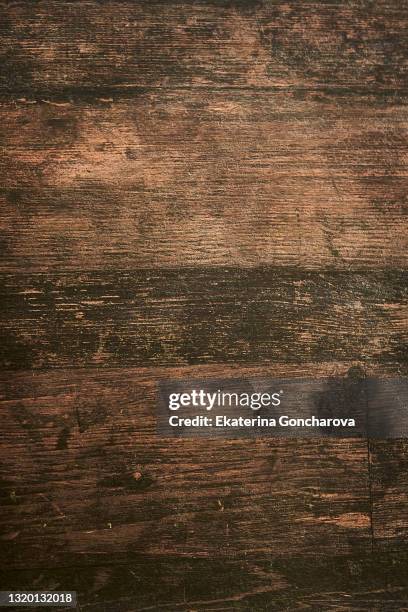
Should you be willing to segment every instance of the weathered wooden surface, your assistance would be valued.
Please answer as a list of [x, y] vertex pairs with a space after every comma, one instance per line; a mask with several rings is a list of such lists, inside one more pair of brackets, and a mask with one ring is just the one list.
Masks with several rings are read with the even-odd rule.
[[299, 610], [342, 612], [353, 610], [375, 612], [400, 612], [408, 607], [408, 593], [406, 579], [407, 553], [400, 553], [335, 556], [329, 558], [309, 557], [275, 557], [258, 553], [218, 559], [145, 556], [127, 565], [103, 565], [80, 568], [54, 568], [42, 570], [6, 571], [0, 579], [11, 589], [30, 589], [34, 583], [37, 589], [77, 590], [80, 610], [93, 612], [165, 610], [185, 611], [198, 610], [243, 610], [248, 612], [270, 610], [277, 612]]
[[408, 520], [407, 501], [408, 479], [407, 475], [408, 455], [408, 440], [370, 440], [371, 473], [371, 486], [374, 503], [373, 510], [373, 530], [377, 550], [405, 548], [408, 540]]
[[[240, 366], [225, 364], [195, 367], [86, 370], [81, 369], [40, 372], [3, 373], [1, 381], [2, 446], [0, 452], [2, 488], [1, 505], [2, 557], [9, 567], [44, 567], [108, 562], [123, 563], [145, 554], [164, 558], [173, 555], [191, 558], [221, 558], [246, 552], [275, 555], [300, 554], [317, 556], [375, 550], [387, 544], [397, 546], [406, 540], [404, 458], [402, 441], [385, 442], [358, 440], [180, 440], [160, 439], [155, 433], [156, 381], [164, 378], [285, 376], [290, 377], [353, 376], [358, 364], [328, 363], [307, 365]], [[379, 375], [381, 371], [370, 368], [367, 373]]]
[[38, 90], [45, 95], [56, 90], [84, 87], [94, 91], [145, 86], [242, 86], [251, 88], [277, 86], [372, 88], [377, 90], [407, 88], [407, 6], [405, 1], [300, 2], [241, 1], [209, 0], [205, 2], [110, 1], [94, 2], [43, 1], [34, 3], [27, 1], [4, 3], [1, 29], [4, 45], [2, 52], [2, 89], [23, 95]]
[[22, 260], [27, 271], [79, 269], [129, 269], [152, 266], [236, 265], [245, 267], [266, 264], [312, 268], [349, 268], [406, 267], [408, 250], [406, 213], [407, 143], [407, 113], [405, 100], [378, 100], [369, 94], [354, 96], [351, 102], [348, 95], [286, 92], [256, 93], [249, 91], [207, 92], [169, 90], [165, 92], [148, 92], [127, 99], [49, 103], [4, 102], [0, 107], [3, 158], [0, 163], [1, 271], [20, 270]]
[[407, 372], [406, 234], [408, 4], [404, 1], [290, 2], [208, 0], [204, 2], [134, 1], [5, 1], [0, 8], [0, 128], [1, 368], [1, 541], [2, 588], [77, 588], [83, 610], [366, 610], [382, 612], [408, 609], [407, 580], [406, 441], [312, 440], [170, 441], [154, 434], [154, 383], [160, 376], [322, 376], [362, 372], [393, 376]]
[[[1, 452], [2, 474], [2, 560], [9, 567], [50, 567], [82, 563], [127, 562], [140, 555], [215, 558], [229, 557], [243, 553], [325, 555], [371, 551], [372, 545], [370, 493], [367, 466], [367, 440], [318, 440], [312, 444], [306, 440], [174, 440], [157, 437], [155, 430], [155, 382], [162, 377], [187, 377], [193, 371], [204, 376], [230, 375], [247, 376], [259, 374], [261, 368], [238, 368], [224, 365], [200, 368], [177, 368], [98, 370], [71, 370], [3, 375], [1, 410], [3, 446]], [[320, 376], [334, 370], [347, 376], [350, 369], [347, 364], [322, 364], [309, 368], [309, 374]], [[266, 371], [295, 376], [302, 375], [305, 367], [279, 365]]]
[[287, 271], [269, 268], [246, 270], [234, 268], [201, 269], [143, 270], [126, 273], [83, 272], [66, 274], [4, 275], [0, 294], [3, 304], [2, 321], [1, 364], [7, 368], [174, 364], [217, 362], [309, 362], [337, 360], [360, 360], [395, 364], [397, 372], [406, 367], [407, 272], [380, 271], [364, 273]]

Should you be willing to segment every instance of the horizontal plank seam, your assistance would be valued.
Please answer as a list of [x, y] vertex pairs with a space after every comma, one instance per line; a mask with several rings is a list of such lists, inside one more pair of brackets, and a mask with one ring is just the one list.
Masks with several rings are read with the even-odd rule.
[[[220, 561], [227, 560], [232, 562], [247, 561], [265, 558], [278, 560], [282, 559], [301, 560], [309, 560], [311, 555], [278, 554], [268, 555], [262, 555], [258, 553], [246, 553], [238, 554], [234, 553], [233, 557], [226, 555], [212, 555], [211, 558], [199, 556], [173, 555], [159, 555], [143, 554], [135, 556], [132, 561], [108, 561], [101, 563], [78, 563], [66, 565], [60, 564], [51, 566], [21, 567], [13, 567], [3, 568], [2, 572], [13, 573], [44, 571], [55, 571], [81, 568], [82, 569], [114, 567], [132, 567], [138, 563], [142, 563], [146, 561], [158, 561], [162, 560], [169, 561], [175, 559], [179, 561], [187, 561], [195, 560], [199, 562], [208, 561]], [[386, 551], [377, 551], [374, 555], [371, 551], [366, 553], [350, 554], [331, 554], [331, 558], [338, 560], [356, 559], [364, 561], [369, 561], [375, 556], [381, 559], [390, 556], [399, 556], [403, 558], [407, 557], [406, 547], [398, 548], [394, 550], [387, 547]]]
[[189, 265], [169, 266], [132, 267], [126, 268], [71, 268], [51, 270], [14, 271], [0, 268], [0, 278], [16, 278], [45, 277], [50, 278], [68, 275], [72, 276], [77, 275], [83, 276], [89, 274], [100, 276], [114, 276], [121, 274], [135, 276], [139, 273], [145, 273], [159, 275], [170, 273], [190, 272], [199, 274], [206, 273], [219, 273], [223, 271], [229, 273], [234, 271], [243, 273], [250, 272], [275, 272], [284, 275], [296, 274], [298, 276], [302, 274], [322, 277], [326, 275], [354, 276], [361, 275], [374, 275], [378, 276], [390, 274], [408, 274], [408, 267], [396, 267], [392, 266], [381, 268], [357, 268], [351, 267], [339, 268], [331, 266], [311, 268], [290, 266], [280, 266], [264, 264], [260, 265], [234, 265], [226, 266], [225, 264], [215, 265], [200, 264], [196, 266]]
[[378, 87], [367, 86], [363, 87], [335, 86], [318, 85], [314, 86], [276, 85], [267, 86], [245, 85], [229, 86], [199, 85], [183, 86], [177, 85], [173, 86], [153, 85], [117, 85], [113, 86], [103, 86], [99, 88], [77, 87], [32, 89], [28, 88], [6, 88], [0, 89], [0, 101], [4, 98], [9, 100], [19, 96], [29, 96], [36, 99], [52, 96], [97, 98], [102, 96], [115, 94], [121, 97], [130, 97], [135, 94], [163, 91], [173, 92], [184, 91], [192, 92], [196, 91], [218, 92], [237, 92], [241, 91], [254, 93], [293, 92], [302, 92], [334, 94], [346, 93], [350, 95], [368, 95], [376, 97], [381, 97], [385, 95], [391, 95], [408, 96], [408, 88], [404, 87], [386, 88], [382, 89]]
[[[177, 361], [173, 362], [168, 361], [164, 362], [146, 362], [142, 364], [138, 362], [128, 362], [124, 365], [112, 365], [108, 363], [104, 364], [99, 363], [75, 366], [71, 366], [64, 364], [58, 365], [34, 366], [30, 369], [24, 368], [9, 368], [0, 366], [0, 376], [10, 375], [15, 374], [20, 376], [25, 373], [29, 374], [38, 373], [53, 373], [67, 371], [110, 371], [160, 369], [178, 370], [194, 368], [198, 370], [203, 367], [218, 367], [223, 366], [230, 368], [234, 367], [244, 369], [248, 369], [252, 367], [259, 369], [264, 367], [271, 369], [276, 363], [270, 360], [257, 362], [247, 361], [194, 361], [182, 363]], [[399, 368], [397, 372], [385, 373], [381, 377], [387, 377], [406, 376], [405, 369], [402, 371], [403, 364], [397, 361], [384, 362], [372, 361], [363, 361], [356, 359], [349, 362], [350, 366], [359, 366], [362, 368], [366, 365], [371, 365], [378, 368], [382, 366], [385, 369], [390, 366]], [[302, 366], [306, 369], [308, 367], [316, 366], [323, 363], [327, 365], [340, 363], [338, 359], [335, 358], [330, 361], [326, 360], [325, 362], [309, 360], [311, 361], [299, 360], [300, 361], [289, 360], [276, 362], [280, 365], [289, 367]], [[283, 375], [281, 377], [292, 378], [298, 378], [301, 376]], [[326, 374], [320, 378], [330, 377], [330, 375]], [[214, 378], [213, 373], [209, 378]], [[191, 379], [191, 374], [186, 377]], [[152, 379], [154, 383], [156, 379]], [[2, 401], [0, 398], [0, 406]], [[301, 377], [305, 376], [303, 373]]]
[[[250, 361], [242, 362], [207, 362], [187, 364], [174, 363], [138, 365], [100, 365], [102, 364], [73, 366], [65, 365], [52, 367], [48, 366], [27, 369], [11, 368], [0, 368], [0, 378], [4, 378], [4, 375], [16, 374], [20, 377], [26, 375], [30, 376], [34, 373], [47, 373], [54, 374], [58, 371], [60, 373], [64, 371], [89, 372], [94, 372], [98, 370], [108, 371], [113, 374], [125, 370], [140, 371], [142, 375], [148, 375], [156, 370], [176, 370], [180, 371], [184, 370], [216, 369], [224, 365], [231, 372], [231, 378], [234, 373], [232, 368], [236, 367], [238, 375], [241, 370], [249, 370], [252, 368], [258, 370], [264, 367], [285, 366], [289, 367], [302, 366], [306, 369], [310, 366], [329, 365], [335, 363], [340, 366], [347, 368], [359, 366], [364, 371], [364, 367], [368, 364], [360, 360], [340, 361], [329, 361], [325, 361], [307, 362], [303, 361], [297, 362], [279, 362], [275, 363], [267, 362], [254, 362]], [[301, 375], [285, 374], [280, 377], [293, 378], [297, 378], [304, 377], [303, 372]], [[326, 373], [320, 376], [319, 373], [312, 375], [317, 378], [326, 378], [328, 375]], [[0, 400], [0, 405], [14, 400]], [[383, 372], [381, 377], [388, 377], [387, 372]], [[395, 377], [395, 373], [389, 375], [390, 378]], [[156, 378], [151, 378], [152, 382], [156, 383]], [[214, 378], [214, 374], [212, 371], [210, 378]], [[186, 377], [191, 379], [191, 373]], [[378, 366], [378, 364], [369, 364], [371, 365]], [[246, 376], [250, 375], [249, 371]], [[343, 374], [346, 376], [347, 372]]]

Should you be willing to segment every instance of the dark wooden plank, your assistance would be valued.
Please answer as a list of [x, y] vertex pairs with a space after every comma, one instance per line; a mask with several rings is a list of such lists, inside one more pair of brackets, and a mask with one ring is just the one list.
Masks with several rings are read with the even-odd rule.
[[128, 565], [102, 565], [86, 568], [82, 567], [58, 568], [42, 570], [5, 571], [1, 578], [3, 588], [13, 589], [60, 590], [77, 590], [79, 609], [91, 612], [123, 612], [167, 609], [187, 612], [193, 610], [240, 610], [253, 611], [274, 610], [278, 612], [298, 610], [323, 610], [333, 612], [355, 611], [388, 612], [405, 610], [408, 605], [408, 595], [406, 571], [408, 562], [407, 553], [401, 552], [392, 554], [358, 555], [326, 558], [294, 557], [285, 558], [263, 555], [228, 556], [224, 559], [210, 558], [185, 559], [173, 556], [168, 558], [144, 556]]
[[385, 271], [365, 273], [285, 271], [271, 268], [244, 270], [233, 268], [142, 270], [131, 273], [110, 273], [88, 272], [59, 274], [5, 275], [1, 276], [2, 324], [1, 365], [13, 369], [73, 366], [93, 366], [175, 364], [222, 362], [309, 362], [339, 360], [358, 360], [392, 364], [398, 372], [406, 367], [407, 272]]
[[26, 568], [97, 563], [128, 562], [148, 554], [159, 560], [177, 556], [207, 559], [253, 553], [272, 555], [300, 554], [322, 556], [371, 550], [370, 503], [366, 441], [357, 439], [305, 440], [175, 440], [162, 438], [155, 433], [155, 382], [162, 377], [212, 376], [223, 375], [247, 376], [253, 374], [298, 376], [305, 374], [321, 376], [334, 369], [345, 376], [351, 364], [333, 364], [239, 368], [223, 364], [213, 367], [101, 370], [72, 369], [55, 372], [27, 372], [2, 374], [2, 399], [0, 404], [3, 443], [0, 453], [2, 472], [1, 521], [3, 566]]
[[370, 440], [370, 447], [371, 475], [373, 502], [373, 528], [376, 548], [380, 550], [406, 547], [408, 540], [408, 517], [407, 502], [408, 480], [408, 442], [405, 438], [400, 440]]
[[45, 1], [35, 2], [25, 1], [3, 3], [0, 34], [3, 40], [1, 57], [3, 90], [25, 94], [40, 90], [43, 94], [72, 87], [99, 89], [150, 86], [247, 86], [251, 88], [277, 86], [332, 87], [394, 89], [407, 87], [407, 71], [405, 61], [407, 54], [407, 4], [396, 0], [336, 2], [308, 2], [218, 1], [197, 2], [141, 1], [99, 2]]
[[268, 264], [316, 269], [328, 268], [345, 269], [407, 267], [407, 218], [406, 187], [408, 146], [406, 137], [407, 109], [406, 100], [384, 102], [364, 94], [350, 101], [347, 95], [305, 93], [300, 100], [298, 93], [204, 92], [148, 92], [135, 97], [102, 102], [6, 103], [1, 104], [3, 157], [0, 162], [0, 219], [2, 256], [0, 270], [19, 271], [23, 260], [25, 271], [96, 269], [213, 265], [251, 266]]

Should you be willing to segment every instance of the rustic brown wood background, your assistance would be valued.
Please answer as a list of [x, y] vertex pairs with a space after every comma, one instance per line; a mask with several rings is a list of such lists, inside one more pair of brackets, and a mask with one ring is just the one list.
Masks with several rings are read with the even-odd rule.
[[407, 343], [408, 5], [406, 0], [282, 1], [24, 0], [2, 3], [0, 10], [0, 109], [1, 385], [1, 588], [6, 589], [77, 589], [81, 611], [175, 610], [408, 610], [408, 443], [403, 440], [165, 440], [155, 436], [155, 383], [159, 377], [263, 375], [319, 376], [373, 373], [383, 376], [407, 374]]

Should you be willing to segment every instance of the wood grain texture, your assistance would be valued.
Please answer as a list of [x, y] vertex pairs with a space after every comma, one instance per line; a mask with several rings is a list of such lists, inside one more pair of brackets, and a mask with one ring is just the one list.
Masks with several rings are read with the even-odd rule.
[[82, 609], [91, 612], [145, 610], [312, 610], [388, 612], [407, 609], [407, 443], [402, 440], [168, 440], [155, 435], [155, 384], [160, 377], [313, 376], [368, 374], [391, 376], [407, 373], [407, 45], [408, 5], [406, 0], [294, 1], [207, 0], [200, 2], [151, 0], [11, 1], [0, 6], [0, 301], [0, 411], [2, 428], [0, 454], [0, 579], [2, 588], [77, 588]]
[[251, 88], [277, 86], [370, 88], [375, 90], [407, 88], [406, 43], [407, 13], [405, 1], [302, 2], [236, 1], [210, 0], [203, 3], [156, 1], [121, 2], [109, 1], [96, 2], [46, 1], [26, 2], [7, 2], [3, 7], [2, 34], [2, 88], [23, 94], [38, 90], [43, 92], [82, 87], [94, 89], [125, 88], [137, 86], [242, 86]]
[[20, 271], [22, 260], [27, 271], [161, 267], [215, 265], [234, 265], [245, 267], [260, 265], [295, 266], [305, 269], [407, 268], [407, 168], [408, 152], [406, 100], [378, 100], [367, 94], [350, 98], [345, 94], [261, 92], [172, 91], [151, 92], [120, 99], [47, 103], [3, 102], [0, 109], [3, 158], [0, 162], [0, 247], [2, 251], [0, 271]]
[[400, 549], [405, 548], [408, 540], [408, 526], [407, 493], [408, 485], [407, 470], [408, 458], [407, 460], [408, 440], [370, 440], [371, 475], [373, 502], [373, 527], [377, 550], [392, 549]]
[[238, 610], [250, 612], [272, 610], [276, 612], [302, 610], [337, 612], [363, 611], [376, 612], [400, 612], [408, 607], [408, 595], [406, 578], [407, 556], [405, 552], [385, 554], [338, 556], [328, 558], [310, 557], [275, 557], [271, 555], [253, 554], [216, 559], [168, 557], [164, 558], [145, 556], [126, 565], [102, 565], [78, 568], [74, 567], [19, 571], [6, 571], [0, 579], [8, 588], [29, 590], [34, 584], [37, 589], [78, 590], [78, 609], [91, 612], [140, 612], [150, 610], [171, 610], [188, 612], [192, 610]]
[[[304, 366], [278, 365], [272, 368], [240, 367], [224, 365], [211, 367], [99, 370], [62, 370], [58, 372], [27, 372], [3, 374], [0, 409], [2, 417], [2, 563], [9, 567], [53, 567], [82, 564], [127, 562], [145, 555], [161, 560], [174, 557], [184, 558], [223, 559], [253, 553], [272, 555], [301, 554], [315, 556], [371, 551], [372, 543], [367, 444], [365, 440], [175, 440], [158, 437], [155, 431], [155, 382], [162, 377], [215, 376], [220, 373], [247, 376], [253, 374], [303, 376]], [[324, 375], [334, 370], [346, 377], [351, 364], [320, 364], [309, 367], [309, 374]]]
[[177, 364], [224, 362], [304, 362], [360, 360], [392, 364], [398, 373], [406, 368], [407, 272], [331, 273], [304, 272], [265, 268], [247, 271], [234, 268], [203, 269], [147, 270], [121, 274], [92, 272], [34, 275], [3, 275], [0, 295], [3, 302], [1, 353], [1, 365], [10, 369], [74, 366], [93, 366]]

